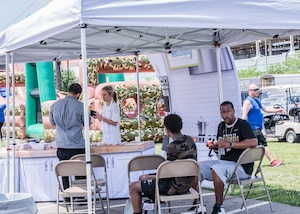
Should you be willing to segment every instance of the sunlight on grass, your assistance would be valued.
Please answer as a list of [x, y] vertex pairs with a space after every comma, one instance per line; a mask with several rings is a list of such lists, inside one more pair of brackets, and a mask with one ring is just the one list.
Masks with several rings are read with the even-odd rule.
[[269, 166], [269, 161], [265, 157], [263, 164], [263, 170], [266, 181], [270, 191], [272, 201], [282, 203], [288, 204], [296, 206], [300, 206], [300, 170], [298, 170], [300, 161], [299, 150], [300, 152], [300, 144], [296, 143], [294, 144], [274, 142], [268, 142], [268, 146], [272, 155], [276, 159], [283, 159], [284, 161], [283, 165], [274, 168]]

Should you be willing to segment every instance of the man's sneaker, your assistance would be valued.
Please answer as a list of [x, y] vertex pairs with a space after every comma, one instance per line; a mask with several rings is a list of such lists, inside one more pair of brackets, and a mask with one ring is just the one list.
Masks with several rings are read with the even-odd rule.
[[276, 167], [280, 165], [285, 161], [283, 160], [274, 160], [272, 161], [270, 166], [272, 167]]
[[222, 205], [216, 204], [215, 203], [213, 210], [211, 214], [225, 214], [225, 209], [220, 206]]
[[67, 198], [64, 198], [66, 203], [69, 203], [70, 201], [70, 197], [65, 197]]
[[[195, 207], [191, 207], [191, 208], [184, 212], [179, 213], [181, 214], [195, 214], [196, 212], [196, 208]], [[198, 208], [198, 214], [202, 214], [202, 209], [201, 204]], [[204, 214], [206, 214], [206, 208], [204, 204], [203, 206], [203, 210]]]

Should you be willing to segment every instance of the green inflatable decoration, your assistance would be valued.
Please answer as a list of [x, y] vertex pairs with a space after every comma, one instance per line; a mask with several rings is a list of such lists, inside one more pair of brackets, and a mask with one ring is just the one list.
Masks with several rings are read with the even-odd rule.
[[56, 100], [56, 95], [55, 84], [53, 67], [53, 63], [51, 62], [38, 62], [37, 65], [38, 89], [39, 88], [40, 99], [41, 103], [50, 100]]
[[106, 74], [98, 74], [98, 84], [105, 83], [106, 81]]
[[[25, 68], [26, 66], [26, 76], [25, 85], [26, 91], [26, 133], [27, 137], [32, 138], [37, 138], [44, 139], [44, 127], [42, 121], [37, 121], [39, 120], [37, 112], [41, 109], [41, 103], [48, 100], [55, 100], [56, 98], [55, 85], [54, 81], [53, 64], [52, 62], [40, 62], [36, 63], [26, 63]], [[38, 88], [39, 96], [35, 97], [31, 96], [31, 91]], [[38, 112], [41, 114], [41, 111]]]
[[121, 74], [117, 73], [115, 74], [108, 74], [109, 82], [117, 82], [124, 81], [124, 75], [122, 72]]

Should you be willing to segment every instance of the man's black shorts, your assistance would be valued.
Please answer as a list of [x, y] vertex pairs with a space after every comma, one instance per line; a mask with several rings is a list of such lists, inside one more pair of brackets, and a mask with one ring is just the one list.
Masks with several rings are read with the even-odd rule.
[[[149, 180], [143, 181], [141, 182], [142, 192], [142, 196], [145, 196], [153, 200], [154, 202], [155, 198], [155, 179], [151, 180]], [[167, 195], [167, 193], [171, 186], [171, 180], [164, 179], [159, 181], [159, 185], [160, 193], [163, 194]]]
[[267, 146], [267, 142], [265, 137], [261, 131], [262, 130], [258, 128], [253, 130], [255, 135], [256, 135], [256, 137], [258, 141], [258, 145], [261, 145], [265, 147]]

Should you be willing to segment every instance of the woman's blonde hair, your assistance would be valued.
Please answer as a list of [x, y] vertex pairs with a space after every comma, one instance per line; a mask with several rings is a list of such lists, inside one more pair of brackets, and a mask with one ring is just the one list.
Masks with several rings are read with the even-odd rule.
[[105, 91], [110, 95], [112, 95], [114, 102], [117, 102], [118, 99], [117, 98], [116, 92], [114, 91], [111, 85], [107, 85], [105, 86], [101, 89]]

